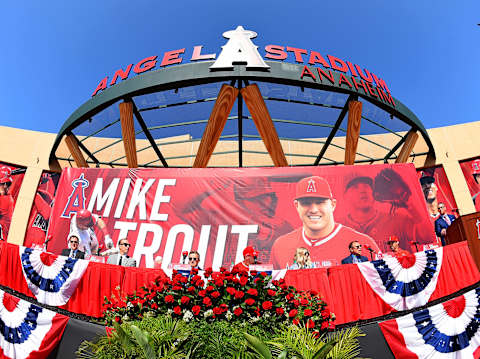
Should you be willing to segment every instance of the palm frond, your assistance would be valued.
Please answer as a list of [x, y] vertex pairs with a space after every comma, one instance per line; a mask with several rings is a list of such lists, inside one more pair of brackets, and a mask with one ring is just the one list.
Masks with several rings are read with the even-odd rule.
[[357, 327], [352, 327], [347, 329], [335, 332], [328, 335], [327, 338], [337, 340], [337, 343], [332, 349], [326, 358], [339, 359], [352, 359], [357, 358], [360, 353], [360, 346], [358, 338], [366, 335]]

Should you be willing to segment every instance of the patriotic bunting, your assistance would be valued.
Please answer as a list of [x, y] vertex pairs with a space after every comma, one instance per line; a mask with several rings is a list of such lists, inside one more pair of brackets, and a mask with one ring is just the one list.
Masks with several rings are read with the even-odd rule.
[[364, 278], [375, 292], [388, 304], [398, 311], [412, 309], [426, 304], [429, 300], [436, 287], [442, 263], [443, 255], [443, 248], [436, 248], [436, 249], [415, 253], [415, 255], [398, 259], [387, 255], [384, 259], [371, 262], [359, 263], [358, 267]]
[[19, 246], [20, 258], [25, 279], [29, 288], [35, 296], [38, 302], [54, 306], [60, 306], [66, 304], [75, 290], [84, 273], [87, 268], [89, 262], [85, 260], [77, 259], [45, 253], [34, 249]]
[[443, 359], [456, 359], [479, 358], [480, 336], [480, 287], [450, 301], [395, 319], [383, 322], [380, 326], [385, 337], [396, 358]]
[[46, 358], [50, 352], [54, 349], [60, 340], [66, 325], [68, 321], [68, 317], [60, 315], [48, 310], [12, 296], [0, 290], [0, 357], [22, 359]]

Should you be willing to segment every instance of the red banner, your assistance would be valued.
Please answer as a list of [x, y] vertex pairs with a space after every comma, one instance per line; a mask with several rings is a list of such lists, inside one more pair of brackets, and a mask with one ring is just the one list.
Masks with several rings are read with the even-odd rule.
[[480, 211], [480, 158], [476, 158], [468, 161], [461, 162], [460, 165], [468, 186], [473, 201], [475, 205], [476, 211]]
[[0, 240], [7, 240], [11, 220], [18, 195], [24, 177], [25, 169], [13, 166], [0, 162]]
[[105, 235], [116, 243], [126, 237], [132, 246], [129, 253], [140, 267], [153, 267], [155, 256], [162, 256], [164, 269], [171, 263], [179, 263], [185, 250], [197, 250], [200, 255], [200, 266], [218, 268], [243, 260], [242, 250], [249, 244], [260, 252], [259, 261], [263, 263], [273, 263], [276, 268], [283, 268], [292, 263], [296, 247], [308, 248], [313, 262], [339, 264], [341, 259], [349, 255], [348, 244], [354, 240], [378, 253], [388, 250], [386, 242], [391, 235], [398, 236], [402, 249], [413, 250], [412, 243], [429, 244], [436, 238], [430, 225], [425, 203], [413, 164], [395, 165], [234, 169], [69, 169], [63, 171], [53, 209], [49, 231], [54, 236], [48, 250], [58, 253], [67, 247], [67, 240], [71, 232], [79, 236], [80, 250], [93, 254], [105, 248]]
[[43, 246], [45, 241], [52, 208], [60, 175], [57, 173], [43, 172], [38, 185], [30, 215], [24, 242], [24, 246], [29, 247]]

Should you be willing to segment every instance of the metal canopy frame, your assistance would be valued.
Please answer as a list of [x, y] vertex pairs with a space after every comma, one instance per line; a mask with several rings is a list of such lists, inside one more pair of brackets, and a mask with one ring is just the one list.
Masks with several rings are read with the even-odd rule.
[[[101, 92], [78, 108], [67, 120], [59, 131], [50, 154], [50, 160], [58, 159], [72, 162], [71, 158], [56, 157], [55, 153], [63, 137], [72, 133], [80, 125], [110, 106], [122, 100], [132, 102], [134, 115], [141, 128], [135, 135], [144, 134], [150, 145], [136, 151], [140, 152], [152, 148], [158, 159], [140, 165], [143, 167], [161, 167], [155, 162], [160, 162], [164, 168], [169, 166], [167, 160], [178, 158], [196, 157], [193, 155], [164, 157], [157, 142], [151, 132], [162, 128], [195, 124], [206, 123], [207, 120], [188, 121], [148, 127], [142, 116], [143, 112], [179, 106], [187, 106], [195, 103], [216, 101], [216, 97], [209, 97], [192, 101], [182, 101], [166, 105], [138, 108], [133, 97], [164, 91], [179, 89], [187, 86], [220, 83], [237, 84], [238, 90], [252, 82], [257, 82], [296, 86], [301, 89], [308, 88], [340, 93], [349, 95], [343, 107], [312, 102], [264, 96], [265, 101], [286, 102], [341, 110], [334, 125], [322, 124], [305, 121], [288, 120], [271, 118], [274, 123], [285, 123], [327, 127], [331, 129], [326, 141], [318, 141], [286, 137], [278, 137], [282, 140], [316, 143], [323, 146], [318, 155], [285, 153], [285, 156], [297, 156], [315, 159], [312, 163], [306, 163], [302, 165], [319, 165], [322, 159], [331, 164], [343, 164], [324, 156], [330, 145], [345, 150], [342, 146], [332, 142], [339, 130], [346, 134], [345, 129], [340, 126], [348, 110], [348, 101], [361, 98], [401, 120], [413, 129], [419, 132], [429, 148], [428, 152], [412, 154], [414, 156], [429, 154], [435, 156], [433, 146], [424, 126], [412, 112], [398, 100], [394, 98], [395, 106], [363, 92], [362, 86], [358, 90], [337, 86], [339, 75], [349, 77], [336, 72], [332, 72], [336, 80], [333, 84], [329, 82], [315, 82], [309, 77], [299, 79], [303, 69], [302, 65], [268, 62], [271, 71], [265, 72], [247, 71], [243, 65], [237, 65], [233, 71], [209, 71], [210, 61], [175, 66], [150, 72], [131, 78]], [[251, 153], [266, 154], [266, 152], [243, 150], [243, 139], [252, 139], [261, 137], [243, 134], [243, 122], [252, 118], [243, 114], [243, 100], [239, 93], [237, 100], [237, 116], [229, 116], [228, 121], [237, 120], [238, 134], [221, 136], [220, 139], [238, 139], [238, 166], [243, 167], [243, 153]], [[376, 161], [386, 161], [397, 158], [395, 153], [405, 141], [405, 137], [372, 119], [362, 115], [362, 119], [400, 138], [393, 148], [386, 147], [360, 135], [359, 138], [389, 151], [383, 158], [376, 158], [357, 152], [362, 158], [355, 161], [355, 163], [372, 163]], [[97, 165], [126, 166], [126, 163], [118, 162], [126, 157], [124, 156], [105, 162], [99, 161], [95, 154], [122, 141], [121, 138], [95, 151], [90, 151], [83, 142], [118, 123], [120, 119], [116, 119], [78, 141], [80, 148], [88, 155], [87, 162]], [[180, 141], [160, 142], [161, 145], [198, 141], [198, 138]], [[214, 155], [232, 153], [237, 151], [214, 152]]]

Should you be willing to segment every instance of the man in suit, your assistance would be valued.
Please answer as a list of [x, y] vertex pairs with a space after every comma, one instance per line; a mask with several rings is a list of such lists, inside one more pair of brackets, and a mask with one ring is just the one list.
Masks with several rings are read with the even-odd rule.
[[362, 255], [362, 246], [359, 242], [355, 241], [351, 241], [349, 245], [349, 250], [351, 254], [347, 257], [343, 259], [342, 258], [341, 264], [346, 264], [359, 263], [368, 261], [367, 257]]
[[192, 269], [195, 268], [201, 270], [200, 265], [199, 267], [200, 258], [200, 254], [196, 251], [190, 251], [188, 255], [188, 262]]
[[64, 249], [62, 250], [61, 255], [63, 256], [67, 256], [71, 258], [80, 259], [84, 259], [84, 255], [86, 254], [78, 249], [79, 245], [79, 239], [77, 235], [73, 234], [71, 234], [68, 239], [69, 245], [70, 248]]
[[442, 247], [446, 245], [445, 236], [446, 238], [446, 231], [447, 229], [455, 219], [456, 217], [452, 215], [446, 213], [446, 207], [444, 203], [439, 203], [438, 205], [439, 217], [436, 219], [435, 224], [435, 231], [437, 236], [440, 237], [442, 243]]
[[130, 247], [130, 243], [129, 243], [127, 238], [124, 238], [120, 240], [119, 239], [118, 246], [119, 253], [115, 254], [112, 255], [108, 257], [107, 262], [109, 264], [114, 264], [123, 266], [128, 267], [136, 267], [136, 261], [132, 258], [128, 256], [128, 252]]

